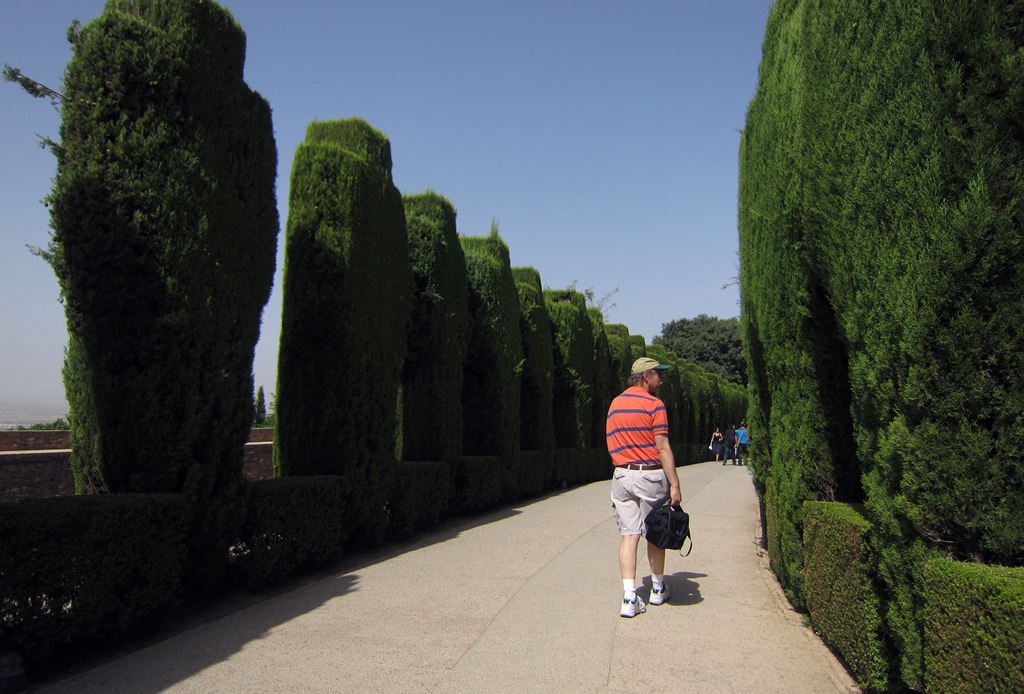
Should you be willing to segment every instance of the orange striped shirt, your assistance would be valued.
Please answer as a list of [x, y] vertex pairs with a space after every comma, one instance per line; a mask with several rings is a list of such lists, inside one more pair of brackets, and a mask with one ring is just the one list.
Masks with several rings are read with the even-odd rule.
[[612, 400], [609, 410], [606, 425], [607, 447], [614, 465], [618, 466], [631, 463], [650, 464], [661, 464], [654, 437], [659, 434], [667, 436], [669, 432], [667, 411], [663, 402], [640, 387], [634, 385]]

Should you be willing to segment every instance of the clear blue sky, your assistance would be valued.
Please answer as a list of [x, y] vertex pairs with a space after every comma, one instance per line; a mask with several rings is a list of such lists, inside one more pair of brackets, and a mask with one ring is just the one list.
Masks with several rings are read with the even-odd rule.
[[[229, 0], [223, 1], [247, 33], [246, 82], [271, 103], [279, 160], [277, 191], [283, 241], [292, 157], [310, 121], [360, 116], [391, 140], [396, 185], [405, 194], [433, 189], [454, 203], [461, 235], [486, 235], [495, 219], [515, 265], [537, 267], [545, 286], [587, 288], [617, 304], [605, 316], [651, 341], [666, 322], [703, 313], [723, 317], [738, 316], [737, 202], [739, 133], [756, 86], [763, 34], [771, 0], [650, 0], [632, 3], [605, 0], [423, 1]], [[1, 83], [0, 100], [0, 404], [65, 408], [60, 372], [67, 335], [56, 279], [47, 265], [25, 248], [47, 246], [50, 236], [48, 212], [41, 203], [52, 185], [55, 158], [38, 144], [38, 135], [58, 137], [59, 115], [46, 101], [32, 99], [14, 84]], [[103, 0], [0, 0], [0, 61], [57, 88], [70, 55], [65, 33], [74, 18], [86, 23], [102, 12]], [[280, 242], [274, 292], [266, 308], [254, 366], [255, 383], [275, 392], [282, 258]]]

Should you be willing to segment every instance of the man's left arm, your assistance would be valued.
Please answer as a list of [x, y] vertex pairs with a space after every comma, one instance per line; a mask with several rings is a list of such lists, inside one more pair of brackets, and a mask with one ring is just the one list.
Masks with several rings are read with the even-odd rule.
[[669, 483], [670, 487], [670, 498], [672, 506], [681, 504], [681, 490], [672, 450], [670, 445], [668, 436], [660, 434], [655, 436], [656, 446], [665, 476]]

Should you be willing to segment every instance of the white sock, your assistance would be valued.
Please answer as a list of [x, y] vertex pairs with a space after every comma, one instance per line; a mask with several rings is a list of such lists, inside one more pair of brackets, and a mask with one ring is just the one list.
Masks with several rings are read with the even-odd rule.
[[663, 575], [652, 574], [652, 590], [656, 591], [660, 591], [664, 583]]
[[635, 579], [623, 579], [622, 582], [623, 585], [624, 599], [631, 601], [635, 596]]

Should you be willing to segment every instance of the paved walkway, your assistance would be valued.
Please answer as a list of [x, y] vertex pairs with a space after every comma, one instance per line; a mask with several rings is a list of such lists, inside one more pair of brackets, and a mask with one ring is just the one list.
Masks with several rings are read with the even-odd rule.
[[[192, 693], [229, 692], [857, 692], [852, 679], [788, 604], [766, 566], [758, 541], [757, 503], [748, 468], [711, 462], [679, 469], [684, 498], [696, 544], [688, 558], [669, 551], [666, 573], [672, 600], [630, 620], [618, 617], [621, 590], [616, 551], [618, 538], [610, 507], [608, 482], [595, 483], [454, 524], [407, 546], [356, 559], [315, 581], [195, 626], [159, 643], [32, 692]], [[638, 592], [646, 598], [651, 585], [645, 558], [638, 571], [645, 584]]]

